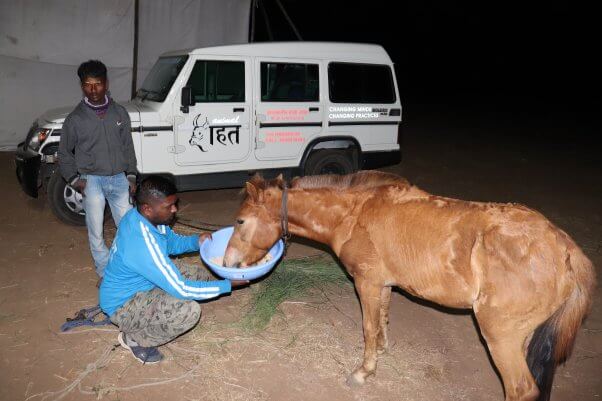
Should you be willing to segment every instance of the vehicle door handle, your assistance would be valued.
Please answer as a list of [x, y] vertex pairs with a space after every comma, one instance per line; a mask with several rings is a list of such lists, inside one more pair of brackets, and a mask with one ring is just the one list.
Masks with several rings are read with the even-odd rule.
[[309, 110], [311, 112], [315, 112], [319, 111], [319, 107], [310, 107]]
[[233, 112], [244, 112], [244, 108], [233, 108]]

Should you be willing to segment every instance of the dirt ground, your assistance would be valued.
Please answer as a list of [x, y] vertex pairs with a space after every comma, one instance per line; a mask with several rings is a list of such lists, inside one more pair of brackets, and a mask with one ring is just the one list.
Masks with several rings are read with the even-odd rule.
[[[161, 349], [168, 359], [159, 365], [141, 366], [124, 350], [115, 346], [117, 331], [107, 325], [95, 330], [76, 330], [62, 335], [58, 327], [77, 310], [97, 303], [96, 278], [92, 265], [85, 228], [63, 225], [54, 217], [43, 199], [30, 199], [20, 190], [14, 174], [13, 153], [0, 155], [0, 180], [4, 189], [0, 219], [0, 400], [165, 400], [435, 400], [503, 400], [503, 389], [479, 336], [470, 313], [447, 310], [394, 293], [392, 301], [389, 328], [391, 349], [380, 358], [377, 373], [360, 389], [349, 389], [344, 380], [361, 358], [363, 345], [359, 304], [352, 288], [334, 289], [327, 297], [316, 295], [286, 302], [266, 330], [257, 334], [244, 333], [232, 323], [241, 318], [252, 289], [247, 288], [204, 305], [200, 326]], [[602, 168], [600, 148], [593, 139], [601, 125], [581, 113], [523, 112], [484, 106], [413, 106], [405, 108], [403, 163], [385, 170], [397, 172], [431, 193], [471, 200], [523, 203], [538, 210], [571, 235], [597, 266], [599, 277], [602, 264]], [[581, 329], [572, 358], [557, 373], [551, 400], [598, 400], [602, 398], [602, 302], [598, 288], [592, 314]], [[187, 218], [226, 225], [231, 223], [240, 200], [237, 189], [183, 193], [181, 214]], [[324, 252], [316, 244], [296, 243], [291, 247], [288, 258]], [[108, 235], [115, 229], [107, 224]]]

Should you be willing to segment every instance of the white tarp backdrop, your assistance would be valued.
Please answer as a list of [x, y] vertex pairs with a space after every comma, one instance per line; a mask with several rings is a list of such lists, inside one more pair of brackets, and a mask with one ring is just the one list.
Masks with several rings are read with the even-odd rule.
[[[128, 100], [131, 94], [134, 36], [134, 0], [0, 0], [0, 150], [13, 150], [24, 137], [33, 120], [48, 109], [77, 104], [81, 96], [76, 70], [80, 63], [89, 59], [100, 59], [108, 66], [111, 95], [118, 101]], [[137, 81], [139, 86], [159, 55], [169, 50], [248, 42], [250, 0], [139, 0], [138, 64]]]

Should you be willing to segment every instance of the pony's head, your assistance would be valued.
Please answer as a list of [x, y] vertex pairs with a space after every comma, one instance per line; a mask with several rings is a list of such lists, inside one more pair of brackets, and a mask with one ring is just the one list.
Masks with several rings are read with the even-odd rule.
[[282, 194], [285, 184], [282, 174], [272, 180], [267, 181], [257, 174], [247, 183], [245, 188], [246, 196], [238, 212], [233, 233], [225, 252], [223, 263], [225, 267], [248, 266], [263, 258], [274, 244], [282, 236], [281, 215]]

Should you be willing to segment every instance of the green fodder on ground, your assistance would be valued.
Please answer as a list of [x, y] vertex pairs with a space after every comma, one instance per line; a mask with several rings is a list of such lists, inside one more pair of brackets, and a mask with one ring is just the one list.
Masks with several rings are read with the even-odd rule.
[[[235, 325], [238, 329], [249, 334], [256, 333], [265, 329], [274, 315], [278, 313], [279, 306], [284, 302], [301, 298], [312, 293], [319, 293], [326, 299], [326, 290], [344, 287], [348, 288], [352, 286], [352, 282], [342, 268], [328, 255], [314, 256], [282, 260], [274, 269], [269, 276], [250, 286], [244, 314]], [[201, 269], [206, 269], [197, 257], [180, 257], [172, 260], [182, 270], [195, 266]]]
[[249, 302], [249, 311], [240, 321], [241, 328], [249, 332], [255, 332], [263, 330], [269, 323], [278, 310], [279, 305], [288, 300], [303, 297], [313, 291], [323, 291], [329, 286], [350, 286], [351, 282], [345, 273], [337, 263], [328, 256], [319, 256], [285, 260], [279, 264], [268, 278], [257, 284]]

